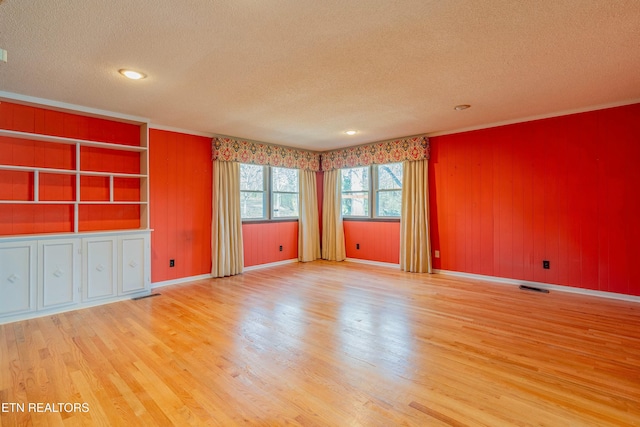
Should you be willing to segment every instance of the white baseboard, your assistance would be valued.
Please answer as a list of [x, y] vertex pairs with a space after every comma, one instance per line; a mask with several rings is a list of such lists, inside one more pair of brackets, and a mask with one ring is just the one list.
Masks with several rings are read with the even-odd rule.
[[201, 280], [210, 279], [212, 278], [211, 274], [202, 274], [204, 275], [193, 276], [175, 279], [159, 282], [155, 282], [151, 284], [151, 289], [155, 289], [161, 287], [179, 284]]
[[298, 258], [293, 258], [295, 259], [292, 259], [280, 261], [270, 263], [254, 265], [252, 266], [244, 267], [244, 271], [248, 271], [265, 268], [273, 267], [286, 264], [298, 262]]
[[[151, 289], [154, 289], [162, 287], [167, 286], [203, 280], [215, 278], [210, 274], [204, 274], [200, 275], [187, 277], [175, 279], [159, 282], [155, 282], [151, 284]], [[295, 259], [285, 260], [271, 263], [255, 265], [254, 266], [244, 267], [243, 271], [249, 271], [257, 269], [272, 267], [285, 264], [297, 262], [299, 261], [296, 257]]]
[[609, 292], [586, 289], [567, 286], [513, 279], [460, 272], [434, 269], [433, 273], [438, 274], [484, 281], [515, 286], [526, 285], [548, 290], [592, 296], [640, 303], [640, 296], [636, 296]]
[[345, 261], [364, 264], [373, 265], [384, 267], [386, 267], [399, 268], [399, 264], [376, 261], [375, 261], [363, 259], [351, 258], [346, 258]]

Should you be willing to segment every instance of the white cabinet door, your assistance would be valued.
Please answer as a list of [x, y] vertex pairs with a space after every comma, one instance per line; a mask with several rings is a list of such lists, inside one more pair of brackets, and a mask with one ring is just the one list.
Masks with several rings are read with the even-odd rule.
[[0, 316], [31, 311], [35, 309], [36, 299], [35, 283], [36, 277], [36, 241], [26, 241], [24, 242], [0, 243]]
[[119, 293], [124, 294], [143, 291], [150, 289], [150, 269], [148, 261], [149, 243], [148, 235], [132, 235], [119, 237], [119, 246], [120, 250], [119, 259]]
[[38, 242], [38, 278], [39, 288], [38, 309], [46, 309], [76, 303], [78, 299], [79, 279], [79, 239], [59, 239], [55, 240]]
[[88, 301], [117, 295], [116, 294], [117, 260], [116, 256], [117, 240], [115, 237], [98, 237], [96, 238], [87, 238], [82, 240], [83, 254], [83, 273], [82, 277], [83, 287], [83, 301]]

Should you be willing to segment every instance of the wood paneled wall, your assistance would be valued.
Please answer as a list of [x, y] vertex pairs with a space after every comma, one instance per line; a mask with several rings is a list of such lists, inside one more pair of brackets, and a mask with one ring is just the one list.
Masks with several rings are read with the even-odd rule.
[[[247, 222], [243, 223], [243, 233], [244, 263], [245, 267], [293, 259], [297, 259], [298, 255], [298, 221], [277, 221], [275, 222], [253, 223]], [[282, 252], [278, 249], [282, 245]]]
[[[212, 207], [212, 177], [211, 138], [150, 129], [150, 219], [152, 231], [152, 282], [157, 282], [211, 273], [211, 229]], [[175, 259], [175, 267], [169, 267], [169, 259]]]
[[[398, 264], [399, 258], [400, 222], [349, 221], [345, 220], [344, 225], [346, 252], [347, 257], [359, 259]], [[361, 246], [357, 249], [357, 244]]]
[[[441, 252], [441, 259], [433, 259], [435, 268], [635, 295], [640, 295], [640, 250], [636, 247], [640, 241], [640, 166], [640, 104], [625, 106], [469, 132], [431, 138], [430, 193], [432, 248]], [[542, 260], [550, 260], [550, 269], [543, 269]]]

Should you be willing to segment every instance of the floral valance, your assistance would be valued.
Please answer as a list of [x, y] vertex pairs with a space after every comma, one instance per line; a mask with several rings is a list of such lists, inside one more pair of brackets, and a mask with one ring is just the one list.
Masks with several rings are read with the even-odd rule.
[[252, 141], [240, 140], [230, 138], [216, 137], [212, 142], [213, 160], [219, 159], [225, 161], [232, 161], [244, 163], [311, 170], [312, 171], [318, 171], [320, 167], [320, 154], [312, 152]]
[[429, 141], [427, 137], [423, 136], [405, 138], [340, 149], [322, 153], [322, 170], [325, 171], [349, 167], [354, 167], [367, 166], [373, 164], [379, 164], [399, 162], [407, 160], [412, 161], [425, 159], [429, 159]]

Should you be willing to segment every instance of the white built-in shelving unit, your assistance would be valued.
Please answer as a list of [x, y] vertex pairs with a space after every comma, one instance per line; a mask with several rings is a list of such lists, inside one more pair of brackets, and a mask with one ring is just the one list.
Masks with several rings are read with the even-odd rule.
[[[150, 256], [149, 197], [148, 122], [143, 120], [131, 120], [118, 115], [88, 113], [81, 108], [52, 106], [46, 100], [41, 104], [30, 99], [26, 102], [20, 98], [0, 96], [0, 102], [22, 103], [46, 109], [53, 109], [110, 120], [131, 122], [140, 127], [140, 144], [134, 145], [79, 139], [4, 129], [0, 129], [0, 137], [24, 140], [26, 144], [32, 141], [48, 144], [61, 144], [74, 146], [73, 167], [68, 169], [43, 167], [32, 165], [0, 164], [0, 179], [3, 171], [28, 173], [33, 184], [28, 198], [0, 198], [0, 210], [25, 205], [37, 205], [41, 206], [66, 205], [73, 210], [73, 225], [69, 224], [70, 231], [56, 233], [0, 235], [0, 323], [18, 320], [120, 300], [150, 293]], [[111, 226], [101, 230], [93, 225], [91, 231], [85, 231], [80, 221], [80, 210], [87, 205], [122, 206], [139, 205], [139, 227], [114, 231]], [[91, 170], [82, 164], [83, 150], [91, 148], [110, 150], [117, 158], [117, 153], [136, 152], [140, 154], [139, 173]], [[44, 175], [63, 175], [72, 177], [65, 194], [74, 194], [67, 200], [50, 200], [41, 196], [41, 180]], [[103, 200], [83, 200], [83, 177], [102, 177], [108, 180], [108, 197]], [[139, 183], [139, 200], [119, 200], [116, 180], [131, 179]]]

